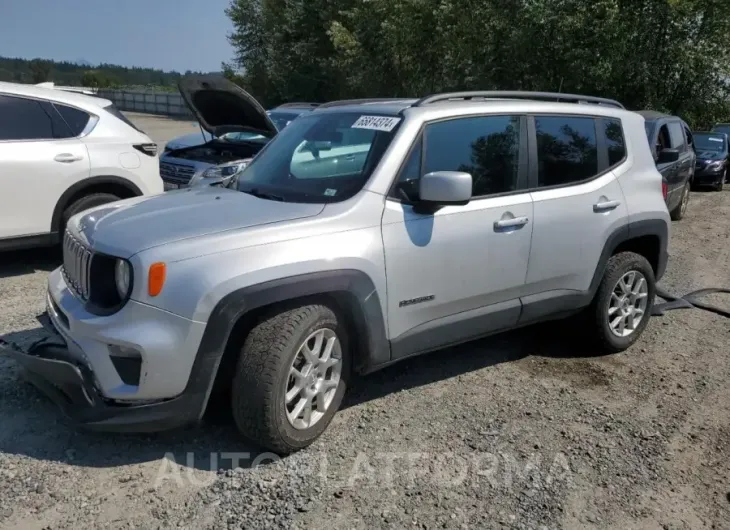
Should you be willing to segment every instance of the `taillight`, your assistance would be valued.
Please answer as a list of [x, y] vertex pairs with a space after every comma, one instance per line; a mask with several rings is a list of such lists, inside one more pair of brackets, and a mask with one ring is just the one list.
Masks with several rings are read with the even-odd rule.
[[157, 155], [157, 145], [154, 143], [146, 143], [142, 144], [137, 144], [133, 145], [134, 148], [143, 153], [149, 156], [153, 157]]
[[668, 193], [668, 187], [666, 182], [662, 181], [662, 193], [665, 200], [667, 199]]

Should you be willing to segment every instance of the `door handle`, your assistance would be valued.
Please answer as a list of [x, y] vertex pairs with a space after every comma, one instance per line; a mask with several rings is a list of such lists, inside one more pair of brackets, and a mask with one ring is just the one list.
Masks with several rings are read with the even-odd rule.
[[82, 160], [83, 157], [74, 155], [69, 153], [62, 153], [54, 157], [55, 161], [63, 163], [69, 163]]
[[604, 212], [612, 210], [616, 208], [620, 205], [620, 201], [615, 200], [611, 201], [604, 201], [594, 204], [593, 209], [596, 213]]
[[494, 229], [499, 230], [509, 228], [520, 228], [526, 225], [529, 221], [528, 217], [525, 216], [508, 219], [504, 219], [494, 222]]

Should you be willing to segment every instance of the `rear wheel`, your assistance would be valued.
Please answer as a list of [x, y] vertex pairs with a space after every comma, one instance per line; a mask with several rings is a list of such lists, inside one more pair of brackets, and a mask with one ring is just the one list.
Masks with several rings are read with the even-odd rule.
[[690, 197], [690, 189], [691, 185], [689, 181], [685, 185], [683, 189], [681, 198], [679, 203], [670, 213], [671, 219], [675, 221], [679, 221], [685, 216]]
[[341, 404], [346, 388], [350, 363], [347, 332], [334, 311], [325, 305], [316, 304], [298, 307], [269, 315], [253, 328], [245, 340], [234, 375], [232, 387], [232, 409], [236, 424], [242, 434], [263, 447], [281, 454], [287, 454], [309, 446], [325, 431]]
[[645, 257], [632, 252], [622, 252], [611, 257], [596, 295], [588, 311], [591, 333], [601, 350], [608, 353], [615, 353], [625, 350], [638, 340], [648, 323], [653, 305], [656, 287], [653, 269]]

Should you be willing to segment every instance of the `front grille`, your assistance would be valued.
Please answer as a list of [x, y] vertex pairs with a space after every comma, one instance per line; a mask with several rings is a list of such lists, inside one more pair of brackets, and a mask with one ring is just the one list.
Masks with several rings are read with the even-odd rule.
[[195, 172], [195, 166], [189, 165], [166, 162], [160, 162], [160, 175], [163, 180], [178, 184], [188, 184]]
[[88, 302], [90, 295], [90, 290], [91, 268], [93, 254], [90, 250], [67, 231], [65, 232], [63, 244], [63, 263], [62, 272], [67, 284], [74, 294], [83, 300]]

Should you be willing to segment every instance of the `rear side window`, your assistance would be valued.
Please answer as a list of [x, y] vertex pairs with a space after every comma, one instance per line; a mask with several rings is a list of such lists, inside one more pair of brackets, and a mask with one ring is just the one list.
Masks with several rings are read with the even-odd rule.
[[84, 130], [90, 119], [90, 115], [83, 111], [75, 108], [60, 104], [54, 103], [56, 109], [62, 117], [65, 122], [68, 126], [73, 137], [80, 136]]
[[103, 108], [105, 110], [131, 127], [140, 132], [145, 133], [140, 129], [117, 109], [115, 105], [113, 104]]
[[48, 102], [12, 96], [0, 95], [0, 140], [42, 140], [66, 138], [71, 136], [67, 126]]
[[595, 120], [591, 117], [555, 116], [535, 116], [537, 146], [538, 170], [538, 187], [546, 187], [571, 184], [590, 179], [598, 174], [598, 155]]
[[608, 154], [608, 159], [609, 167], [612, 167], [622, 162], [626, 155], [626, 150], [625, 141], [622, 128], [621, 121], [617, 119], [610, 119], [606, 118], [601, 120], [602, 124], [605, 142]]

